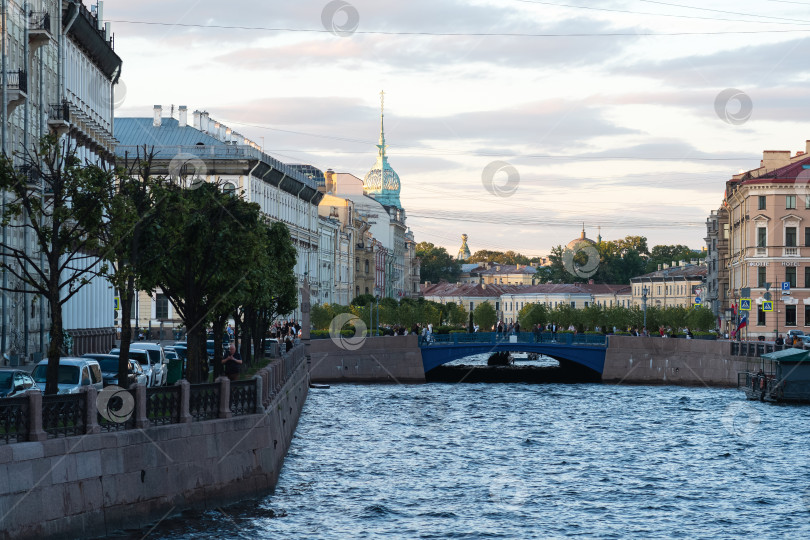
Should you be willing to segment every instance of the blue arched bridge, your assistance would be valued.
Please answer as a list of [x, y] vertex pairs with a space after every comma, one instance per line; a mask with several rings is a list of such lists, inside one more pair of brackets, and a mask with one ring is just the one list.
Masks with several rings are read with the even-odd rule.
[[559, 360], [572, 362], [588, 368], [600, 374], [603, 372], [607, 345], [607, 337], [602, 335], [559, 333], [555, 335], [544, 333], [539, 335], [529, 332], [514, 334], [492, 333], [467, 333], [433, 334], [430, 339], [420, 338], [419, 342], [421, 350], [424, 369], [426, 373], [443, 364], [468, 356], [502, 351], [536, 353]]

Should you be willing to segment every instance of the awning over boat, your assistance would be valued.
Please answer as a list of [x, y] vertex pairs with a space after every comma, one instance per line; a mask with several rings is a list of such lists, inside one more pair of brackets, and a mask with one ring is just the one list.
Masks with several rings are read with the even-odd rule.
[[780, 363], [796, 363], [810, 361], [810, 350], [806, 350], [793, 348], [790, 348], [761, 355], [763, 359]]

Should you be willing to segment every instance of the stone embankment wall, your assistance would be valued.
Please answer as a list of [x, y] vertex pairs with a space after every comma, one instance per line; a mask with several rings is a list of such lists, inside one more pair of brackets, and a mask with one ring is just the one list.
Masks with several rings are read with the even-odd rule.
[[273, 398], [255, 414], [194, 422], [5, 445], [0, 445], [0, 538], [67, 538], [107, 536], [121, 529], [138, 529], [189, 508], [213, 509], [234, 500], [269, 492], [275, 485], [308, 392], [309, 380], [302, 346], [290, 351], [298, 360]]
[[311, 341], [310, 349], [311, 363], [310, 375], [313, 382], [368, 382], [415, 383], [425, 382], [424, 368], [417, 334], [406, 336], [389, 336], [368, 338], [357, 344], [347, 341], [336, 343], [331, 339], [316, 339]]
[[748, 365], [745, 357], [731, 356], [731, 342], [693, 339], [669, 338], [647, 338], [624, 336], [610, 336], [602, 378], [603, 382], [649, 384], [672, 384], [722, 386], [734, 387], [737, 383], [737, 372], [746, 370]]

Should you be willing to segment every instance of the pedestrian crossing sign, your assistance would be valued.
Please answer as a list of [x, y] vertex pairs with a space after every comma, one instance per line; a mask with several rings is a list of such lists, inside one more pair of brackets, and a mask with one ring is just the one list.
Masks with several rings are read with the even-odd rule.
[[749, 298], [742, 298], [740, 301], [740, 310], [746, 311], [750, 311], [751, 309], [751, 299]]
[[120, 298], [116, 296], [115, 298], [114, 296], [114, 309], [117, 310], [121, 309], [120, 306]]
[[772, 312], [773, 310], [773, 301], [763, 301], [762, 304], [762, 311], [767, 312]]

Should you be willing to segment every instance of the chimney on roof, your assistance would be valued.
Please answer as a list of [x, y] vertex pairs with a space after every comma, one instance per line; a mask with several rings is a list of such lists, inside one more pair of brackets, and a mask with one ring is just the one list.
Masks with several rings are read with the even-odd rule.
[[662, 264], [664, 270], [669, 269], [669, 264], [665, 263]]
[[233, 140], [232, 135], [233, 137], [233, 132], [231, 128], [226, 128], [225, 131], [225, 142], [230, 142]]
[[594, 280], [593, 279], [589, 279], [588, 282], [589, 285], [593, 285], [594, 284]]
[[179, 108], [179, 118], [178, 123], [179, 127], [186, 127], [187, 123], [187, 107], [184, 105], [180, 105]]
[[162, 105], [154, 105], [153, 110], [153, 127], [160, 127], [161, 125], [162, 109]]
[[200, 114], [200, 130], [206, 133], [208, 133], [210, 122], [209, 112], [203, 111]]
[[674, 267], [678, 266], [678, 265], [676, 261], [672, 261], [670, 266], [674, 268]]
[[807, 140], [806, 143], [806, 147], [805, 152], [806, 154], [810, 154], [810, 140]]
[[763, 154], [762, 166], [768, 171], [774, 170], [787, 165], [790, 163], [790, 151], [779, 151], [765, 150]]
[[194, 127], [199, 130], [201, 127], [200, 122], [200, 118], [201, 114], [199, 110], [195, 110], [193, 113], [193, 127]]
[[425, 284], [426, 286], [430, 286], [431, 284], [431, 282], [430, 281], [426, 281]]

